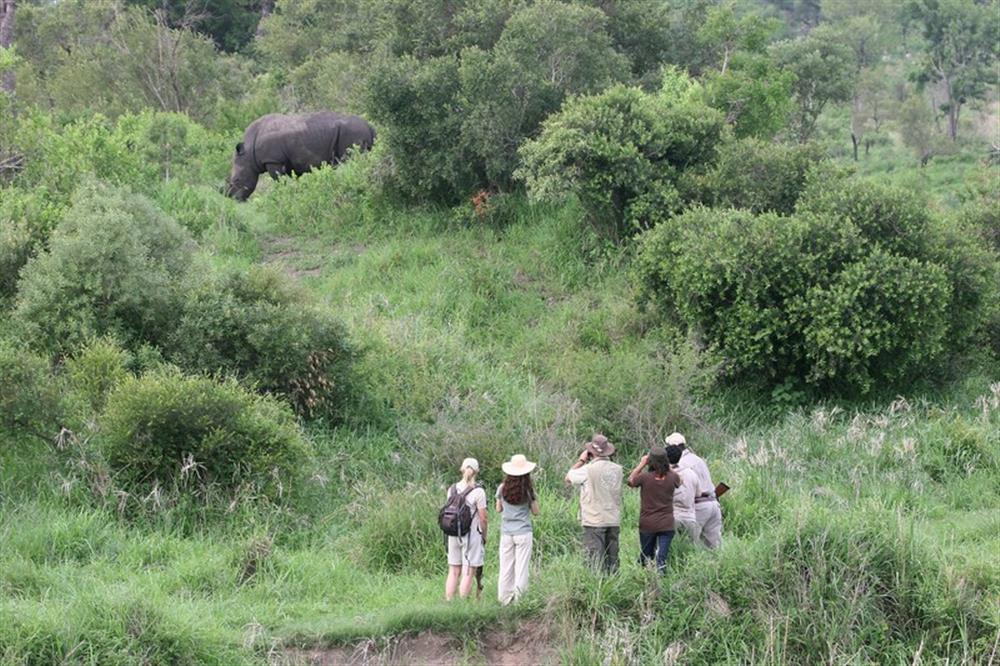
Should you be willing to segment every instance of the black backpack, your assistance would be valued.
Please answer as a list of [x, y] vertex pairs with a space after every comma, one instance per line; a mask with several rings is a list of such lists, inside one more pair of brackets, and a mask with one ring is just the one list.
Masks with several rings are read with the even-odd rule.
[[449, 488], [448, 500], [439, 512], [439, 525], [444, 533], [449, 536], [461, 537], [466, 535], [470, 532], [473, 518], [472, 510], [466, 501], [468, 494], [479, 487], [478, 484], [470, 486], [459, 494], [455, 485]]

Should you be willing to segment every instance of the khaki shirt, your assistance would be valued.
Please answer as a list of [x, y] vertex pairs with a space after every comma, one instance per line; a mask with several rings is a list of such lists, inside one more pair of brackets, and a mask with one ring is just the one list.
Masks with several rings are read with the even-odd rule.
[[698, 479], [699, 490], [696, 496], [703, 494], [714, 494], [715, 485], [712, 481], [708, 468], [704, 460], [689, 450], [685, 449], [682, 453], [681, 457], [676, 466], [678, 470], [690, 469], [697, 475]]
[[596, 459], [576, 469], [571, 469], [566, 476], [573, 485], [581, 486], [579, 519], [584, 527], [608, 527], [619, 526], [621, 521], [623, 470], [621, 466], [606, 459]]

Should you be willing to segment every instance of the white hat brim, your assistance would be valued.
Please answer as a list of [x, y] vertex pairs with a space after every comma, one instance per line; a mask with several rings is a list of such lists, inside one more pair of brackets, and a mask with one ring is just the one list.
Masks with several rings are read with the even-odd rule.
[[537, 464], [529, 461], [522, 465], [515, 465], [510, 462], [504, 462], [501, 466], [504, 473], [510, 476], [520, 476], [525, 475], [531, 472], [536, 468]]

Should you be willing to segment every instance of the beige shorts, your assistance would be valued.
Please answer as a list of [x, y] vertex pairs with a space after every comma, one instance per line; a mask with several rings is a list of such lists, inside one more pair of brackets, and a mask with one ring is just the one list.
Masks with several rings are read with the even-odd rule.
[[451, 536], [448, 537], [448, 562], [450, 566], [479, 567], [483, 566], [484, 556], [484, 547], [481, 533], [475, 527], [470, 534], [460, 538]]

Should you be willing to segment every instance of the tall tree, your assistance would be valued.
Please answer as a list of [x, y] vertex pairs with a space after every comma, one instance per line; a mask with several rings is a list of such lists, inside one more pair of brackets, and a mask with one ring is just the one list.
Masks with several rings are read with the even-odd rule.
[[[12, 47], [14, 40], [14, 28], [15, 20], [16, 0], [0, 0], [0, 49], [6, 49]], [[7, 93], [12, 95], [15, 90], [15, 74], [12, 68], [4, 71], [0, 80], [0, 87]]]
[[792, 91], [796, 108], [793, 114], [791, 128], [798, 140], [804, 143], [812, 138], [818, 118], [828, 103], [844, 102], [851, 99], [856, 73], [851, 50], [842, 43], [838, 35], [825, 26], [820, 26], [807, 36], [775, 44], [773, 49], [775, 57], [781, 66], [795, 75]]
[[961, 110], [964, 105], [975, 99], [983, 99], [989, 85], [996, 82], [996, 70], [1000, 37], [1000, 3], [996, 0], [910, 0], [906, 6], [908, 17], [918, 24], [927, 43], [917, 75], [918, 84], [941, 83], [946, 98], [940, 109], [948, 116], [948, 135], [953, 141], [957, 138]]

